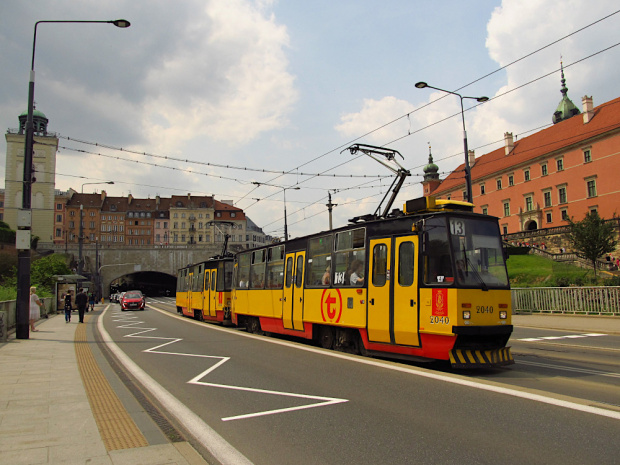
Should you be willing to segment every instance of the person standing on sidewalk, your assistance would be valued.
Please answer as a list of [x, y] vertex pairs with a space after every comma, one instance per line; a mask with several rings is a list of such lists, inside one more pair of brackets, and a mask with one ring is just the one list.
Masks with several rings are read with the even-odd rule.
[[65, 320], [68, 324], [71, 320], [71, 310], [72, 312], [71, 303], [71, 294], [72, 293], [68, 292], [67, 293], [64, 297], [64, 302]]
[[79, 323], [84, 323], [84, 315], [86, 308], [88, 304], [88, 296], [84, 292], [83, 288], [80, 288], [78, 293], [75, 298], [76, 305], [78, 308], [79, 319]]
[[95, 297], [93, 292], [90, 292], [88, 295], [88, 306], [87, 311], [94, 311], [94, 309]]
[[35, 328], [34, 324], [40, 317], [40, 309], [43, 305], [43, 304], [35, 292], [37, 287], [33, 286], [30, 289], [30, 305], [29, 316], [30, 330], [34, 332], [39, 331]]

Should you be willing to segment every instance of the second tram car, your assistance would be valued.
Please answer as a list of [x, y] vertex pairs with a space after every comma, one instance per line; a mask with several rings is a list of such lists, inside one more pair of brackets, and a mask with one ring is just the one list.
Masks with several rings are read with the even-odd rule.
[[[460, 368], [509, 365], [514, 362], [507, 343], [513, 328], [511, 324], [511, 296], [505, 260], [497, 218], [473, 213], [470, 203], [425, 198], [407, 201], [404, 211], [392, 217], [359, 222], [340, 228], [236, 254], [232, 299], [232, 322], [255, 333], [269, 332], [312, 339], [325, 348], [414, 360], [449, 360], [453, 367]], [[178, 282], [193, 283], [192, 277], [201, 272], [200, 264], [184, 271]], [[201, 308], [177, 301], [177, 305], [190, 312]]]
[[217, 257], [182, 268], [178, 270], [177, 279], [176, 302], [177, 312], [201, 321], [218, 322], [224, 324], [230, 324], [231, 318], [231, 294], [234, 260], [232, 256]]

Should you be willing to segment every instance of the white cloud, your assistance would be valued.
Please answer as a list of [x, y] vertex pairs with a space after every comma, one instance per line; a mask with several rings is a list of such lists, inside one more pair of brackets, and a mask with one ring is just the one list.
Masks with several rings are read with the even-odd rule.
[[358, 137], [369, 132], [374, 131], [367, 136], [367, 140], [376, 143], [382, 142], [399, 137], [403, 135], [403, 131], [407, 131], [409, 123], [406, 118], [376, 131], [375, 130], [388, 122], [401, 117], [409, 112], [414, 106], [410, 103], [391, 96], [387, 96], [380, 100], [364, 99], [362, 108], [359, 112], [346, 114], [341, 116], [341, 123], [334, 128], [345, 137]]
[[[150, 138], [160, 139], [160, 147], [178, 147], [180, 141], [204, 135], [215, 141], [223, 141], [231, 145], [245, 144], [264, 132], [284, 127], [288, 123], [287, 115], [297, 98], [293, 77], [287, 70], [288, 63], [285, 53], [289, 40], [286, 28], [277, 24], [272, 16], [266, 17], [264, 11], [265, 5], [254, 6], [246, 1], [238, 0], [223, 2], [210, 2], [191, 19], [177, 43], [178, 47], [155, 68], [149, 70], [145, 83], [150, 92], [146, 99], [143, 125]], [[193, 89], [188, 98], [187, 87]], [[193, 44], [187, 47], [187, 41]]]

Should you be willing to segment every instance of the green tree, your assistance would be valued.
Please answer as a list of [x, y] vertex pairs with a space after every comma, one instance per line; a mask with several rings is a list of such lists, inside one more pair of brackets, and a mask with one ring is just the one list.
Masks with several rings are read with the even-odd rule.
[[66, 263], [64, 256], [53, 254], [33, 261], [31, 265], [31, 283], [36, 286], [41, 287], [53, 293], [55, 282], [56, 284], [56, 279], [53, 275], [62, 275], [71, 274], [71, 270]]
[[617, 243], [615, 239], [615, 229], [612, 222], [607, 222], [595, 211], [587, 214], [582, 221], [574, 221], [572, 218], [568, 219], [570, 228], [569, 235], [569, 239], [572, 244], [573, 248], [582, 253], [587, 259], [591, 261], [596, 274], [596, 260], [613, 251], [614, 251]]

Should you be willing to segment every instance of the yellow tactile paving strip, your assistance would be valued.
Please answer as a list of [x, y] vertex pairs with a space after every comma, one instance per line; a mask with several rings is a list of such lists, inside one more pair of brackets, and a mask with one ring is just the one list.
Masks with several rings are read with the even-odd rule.
[[[98, 365], [86, 340], [86, 324], [78, 324], [75, 333], [75, 347], [78, 365], [90, 404], [101, 436], [105, 446], [108, 451], [148, 446], [148, 442], [142, 434], [111, 387]], [[88, 322], [89, 316], [85, 316], [85, 322]]]

